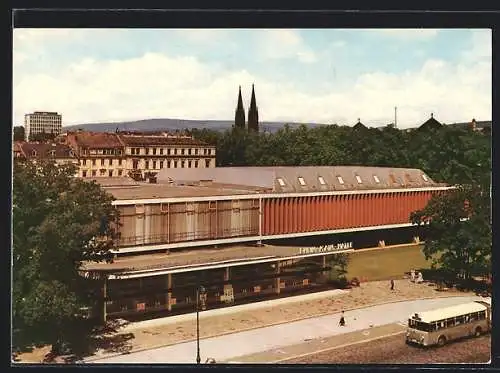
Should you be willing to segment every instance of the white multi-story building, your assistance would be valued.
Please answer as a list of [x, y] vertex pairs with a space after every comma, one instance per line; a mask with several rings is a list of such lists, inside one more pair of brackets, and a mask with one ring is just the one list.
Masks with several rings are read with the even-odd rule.
[[25, 114], [24, 129], [25, 127], [25, 140], [29, 141], [31, 135], [35, 135], [41, 133], [53, 134], [57, 136], [61, 133], [62, 125], [62, 116], [56, 112], [39, 112], [35, 111], [35, 113]]

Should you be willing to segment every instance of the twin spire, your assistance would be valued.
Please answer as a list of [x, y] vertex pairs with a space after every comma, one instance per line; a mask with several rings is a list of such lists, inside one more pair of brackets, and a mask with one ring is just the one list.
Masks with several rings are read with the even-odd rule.
[[[258, 116], [258, 109], [256, 103], [255, 93], [254, 88], [254, 84], [252, 84], [252, 89], [251, 100], [249, 109], [248, 114], [248, 130], [251, 130], [257, 132], [259, 131]], [[238, 101], [236, 110], [235, 115], [235, 127], [240, 128], [246, 128], [245, 121], [245, 114], [242, 100], [241, 91], [241, 85], [239, 88]]]

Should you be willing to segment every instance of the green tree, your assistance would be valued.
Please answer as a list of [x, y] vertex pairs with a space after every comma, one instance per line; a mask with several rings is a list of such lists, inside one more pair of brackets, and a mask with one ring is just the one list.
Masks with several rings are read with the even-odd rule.
[[16, 141], [24, 141], [25, 139], [25, 133], [24, 126], [15, 126], [13, 129], [13, 140]]
[[16, 160], [14, 164], [13, 181], [13, 283], [12, 287], [13, 323], [13, 341], [15, 349], [34, 344], [51, 344], [54, 352], [58, 352], [63, 342], [70, 342], [84, 337], [80, 333], [83, 320], [79, 313], [82, 307], [92, 306], [95, 298], [95, 284], [81, 275], [80, 268], [83, 261], [102, 261], [111, 259], [110, 249], [114, 246], [116, 235], [115, 227], [118, 222], [118, 213], [111, 203], [112, 197], [104, 192], [97, 184], [84, 181], [73, 177], [76, 171], [74, 165], [57, 166], [51, 162], [35, 163]]
[[424, 209], [411, 213], [411, 221], [415, 224], [428, 224], [425, 230], [426, 239], [423, 251], [427, 259], [431, 259], [435, 268], [437, 266], [454, 274], [459, 278], [468, 279], [474, 275], [488, 275], [491, 271], [491, 247], [492, 243], [490, 194], [487, 187], [477, 184], [473, 185], [460, 186], [455, 189], [438, 196], [433, 197]]

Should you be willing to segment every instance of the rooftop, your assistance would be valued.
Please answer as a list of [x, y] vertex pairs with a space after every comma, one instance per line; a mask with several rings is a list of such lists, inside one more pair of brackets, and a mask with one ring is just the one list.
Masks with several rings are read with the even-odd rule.
[[72, 149], [68, 146], [63, 144], [55, 143], [46, 143], [32, 142], [16, 141], [14, 144], [14, 151], [19, 151], [25, 157], [29, 159], [33, 159], [55, 158], [59, 159], [68, 158], [75, 158]]
[[[429, 323], [469, 313], [484, 311], [487, 307], [477, 302], [470, 302], [462, 304], [433, 310], [417, 313], [419, 318], [422, 322]], [[416, 315], [414, 314], [412, 317]]]
[[156, 254], [138, 255], [126, 257], [120, 257], [111, 263], [86, 263], [82, 266], [82, 270], [93, 271], [128, 272], [146, 270], [170, 270], [186, 269], [197, 266], [206, 265], [212, 265], [223, 262], [230, 262], [234, 263], [252, 260], [259, 260], [285, 258], [302, 255], [300, 246], [283, 246], [266, 245], [262, 246], [238, 246], [228, 247], [192, 249], [176, 252]]

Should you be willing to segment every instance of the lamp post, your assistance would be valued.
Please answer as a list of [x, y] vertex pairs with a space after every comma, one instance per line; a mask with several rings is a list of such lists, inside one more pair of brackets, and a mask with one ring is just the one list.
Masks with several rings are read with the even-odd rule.
[[197, 351], [196, 364], [200, 364], [201, 360], [200, 351], [200, 344], [199, 323], [199, 311], [200, 295], [205, 293], [205, 288], [202, 286], [198, 286], [196, 292], [196, 312], [197, 320], [196, 324], [197, 328]]

